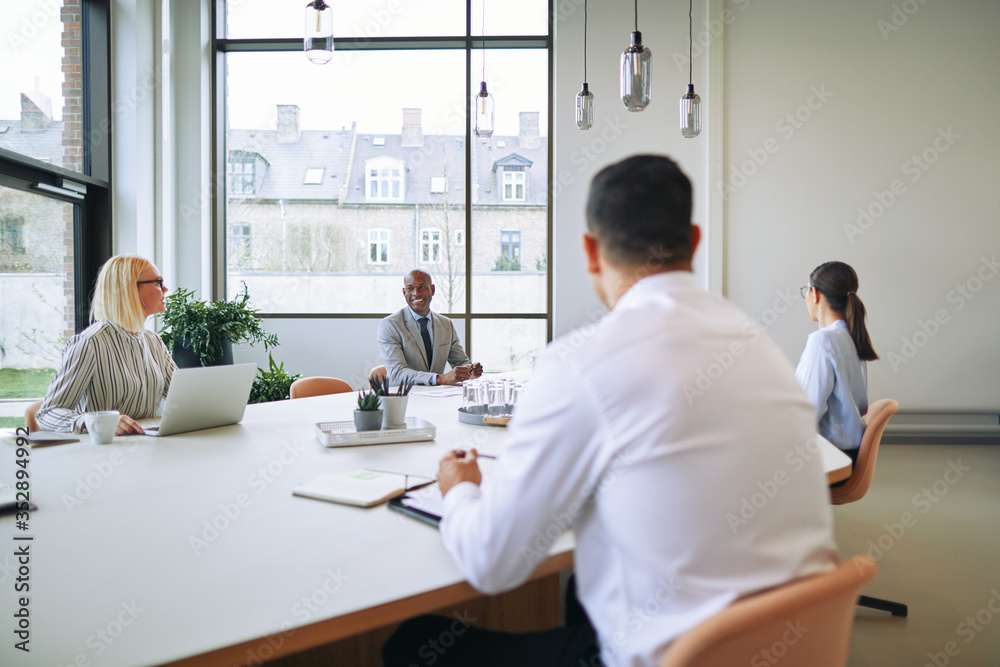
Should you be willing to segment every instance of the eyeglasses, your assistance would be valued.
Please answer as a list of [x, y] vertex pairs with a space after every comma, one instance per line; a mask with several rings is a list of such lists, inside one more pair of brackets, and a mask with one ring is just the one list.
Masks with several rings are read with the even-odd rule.
[[151, 284], [156, 284], [161, 291], [164, 287], [164, 279], [162, 277], [152, 280], [138, 281], [136, 285]]
[[810, 285], [800, 287], [800, 293], [802, 298], [806, 298], [810, 291], [814, 290], [814, 286]]

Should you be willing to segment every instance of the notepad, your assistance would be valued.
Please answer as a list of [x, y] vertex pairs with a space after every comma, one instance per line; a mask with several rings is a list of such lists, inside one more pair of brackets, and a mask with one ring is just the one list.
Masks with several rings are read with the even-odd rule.
[[53, 445], [79, 442], [82, 436], [69, 432], [58, 432], [34, 431], [27, 435], [23, 435], [23, 430], [19, 433], [14, 429], [0, 429], [0, 440], [19, 446], [23, 443], [32, 448]]
[[297, 486], [293, 491], [293, 495], [363, 507], [370, 507], [384, 502], [405, 492], [409, 483], [411, 489], [415, 487], [433, 483], [433, 479], [429, 477], [367, 470], [357, 470], [338, 474], [326, 474]]

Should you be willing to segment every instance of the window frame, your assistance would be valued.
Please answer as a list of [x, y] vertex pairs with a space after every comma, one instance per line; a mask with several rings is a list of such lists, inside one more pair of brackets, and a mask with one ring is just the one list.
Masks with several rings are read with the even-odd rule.
[[[526, 171], [523, 169], [511, 169], [506, 167], [502, 169], [501, 181], [502, 180], [501, 200], [505, 202], [522, 202], [526, 201], [527, 193], [527, 184]], [[508, 187], [511, 187], [511, 197], [507, 193]], [[520, 188], [520, 196], [518, 196], [518, 188]]]
[[[369, 228], [368, 233], [368, 253], [367, 257], [369, 265], [387, 265], [391, 263], [390, 244], [390, 230], [386, 228]], [[373, 245], [375, 252], [375, 259], [372, 259], [372, 255]], [[378, 249], [383, 246], [381, 253]], [[379, 258], [384, 255], [384, 259]]]
[[[61, 201], [74, 204], [73, 237], [74, 328], [77, 333], [88, 327], [93, 288], [100, 268], [112, 255], [111, 150], [115, 119], [112, 111], [111, 80], [110, 0], [81, 0], [81, 73], [82, 171], [75, 171], [0, 148], [0, 185]], [[67, 183], [85, 187], [85, 192], [66, 188]]]
[[443, 258], [442, 251], [442, 239], [443, 233], [441, 228], [437, 227], [428, 227], [420, 229], [420, 246], [419, 263], [424, 264], [440, 264]]
[[[551, 257], [553, 249], [552, 185], [553, 179], [554, 79], [554, 54], [555, 0], [547, 0], [548, 20], [547, 33], [540, 35], [481, 35], [472, 24], [474, 0], [465, 0], [466, 34], [456, 36], [334, 37], [335, 50], [345, 51], [438, 50], [447, 49], [464, 50], [466, 63], [465, 154], [465, 183], [473, 184], [472, 132], [474, 85], [478, 86], [479, 74], [473, 71], [472, 54], [481, 50], [526, 49], [544, 50], [547, 59], [548, 83], [545, 147], [547, 151], [545, 209], [546, 237], [545, 256]], [[213, 62], [214, 98], [212, 109], [216, 139], [214, 143], [213, 166], [225, 157], [225, 80], [226, 56], [231, 53], [250, 52], [302, 52], [301, 36], [265, 38], [227, 38], [225, 26], [226, 0], [213, 0], [212, 9], [214, 32], [212, 43], [214, 57]], [[546, 270], [546, 306], [544, 312], [492, 312], [475, 310], [473, 300], [473, 252], [465, 252], [465, 303], [461, 312], [445, 313], [454, 319], [464, 320], [467, 352], [473, 355], [472, 326], [473, 320], [496, 319], [542, 319], [546, 321], [546, 340], [551, 341], [553, 333], [553, 275], [550, 262]], [[286, 319], [301, 318], [380, 319], [390, 313], [259, 313], [262, 318]], [[474, 247], [473, 212], [475, 207], [471, 187], [466, 187], [464, 204], [465, 218], [463, 245], [468, 249]], [[219, 196], [212, 212], [215, 230], [225, 229], [226, 196]], [[213, 265], [216, 283], [224, 287], [227, 279], [225, 260]], [[365, 198], [368, 202], [371, 191], [370, 169], [366, 165]], [[371, 201], [384, 203], [392, 201], [380, 198]], [[401, 201], [405, 196], [404, 184], [401, 188]]]
[[[501, 229], [500, 254], [510, 259], [520, 261], [521, 257], [521, 229]], [[505, 245], [507, 248], [505, 252]]]

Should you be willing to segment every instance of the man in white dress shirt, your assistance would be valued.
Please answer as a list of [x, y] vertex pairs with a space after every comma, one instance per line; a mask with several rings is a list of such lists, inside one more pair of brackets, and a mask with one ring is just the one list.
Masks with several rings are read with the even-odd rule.
[[[438, 476], [444, 499], [442, 541], [471, 585], [490, 594], [514, 589], [528, 578], [562, 530], [572, 528], [576, 538], [575, 563], [579, 599], [591, 622], [522, 635], [452, 627], [454, 619], [424, 617], [406, 622], [383, 649], [387, 667], [416, 664], [457, 665], [593, 665], [654, 667], [672, 639], [742, 596], [830, 567], [836, 558], [826, 480], [814, 444], [815, 423], [812, 408], [783, 353], [733, 304], [704, 290], [690, 270], [701, 232], [690, 223], [691, 189], [689, 180], [669, 158], [644, 154], [607, 167], [593, 179], [587, 206], [586, 260], [597, 294], [611, 311], [596, 327], [557, 339], [535, 363], [533, 379], [511, 422], [510, 440], [488, 482], [483, 485], [475, 454], [445, 456]], [[419, 651], [450, 630], [449, 648], [426, 656]]]

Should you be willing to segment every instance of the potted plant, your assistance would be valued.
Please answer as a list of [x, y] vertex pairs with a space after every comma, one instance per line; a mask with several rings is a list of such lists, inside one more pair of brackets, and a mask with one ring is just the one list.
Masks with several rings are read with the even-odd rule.
[[195, 300], [193, 292], [179, 287], [167, 296], [161, 337], [173, 356], [179, 367], [205, 366], [227, 364], [233, 364], [232, 345], [242, 343], [263, 343], [266, 350], [278, 344], [276, 335], [266, 333], [255, 315], [258, 311], [248, 306], [249, 298], [245, 282], [242, 291], [231, 301], [220, 301], [212, 303]]
[[269, 352], [269, 360], [270, 370], [266, 371], [260, 368], [257, 369], [248, 404], [285, 400], [289, 398], [289, 389], [292, 383], [299, 378], [301, 374], [290, 375], [283, 369], [283, 362], [277, 365]]
[[383, 417], [381, 427], [385, 429], [390, 428], [405, 428], [405, 417], [408, 394], [413, 386], [413, 380], [404, 380], [397, 388], [395, 394], [391, 393], [388, 377], [384, 375], [382, 378], [372, 377], [369, 380], [372, 391], [381, 398], [381, 405], [383, 409]]
[[380, 398], [378, 394], [373, 391], [365, 393], [362, 390], [359, 394], [357, 408], [354, 412], [354, 418], [356, 429], [358, 432], [365, 431], [377, 430], [381, 427], [382, 417], [382, 411], [379, 407], [380, 403]]

